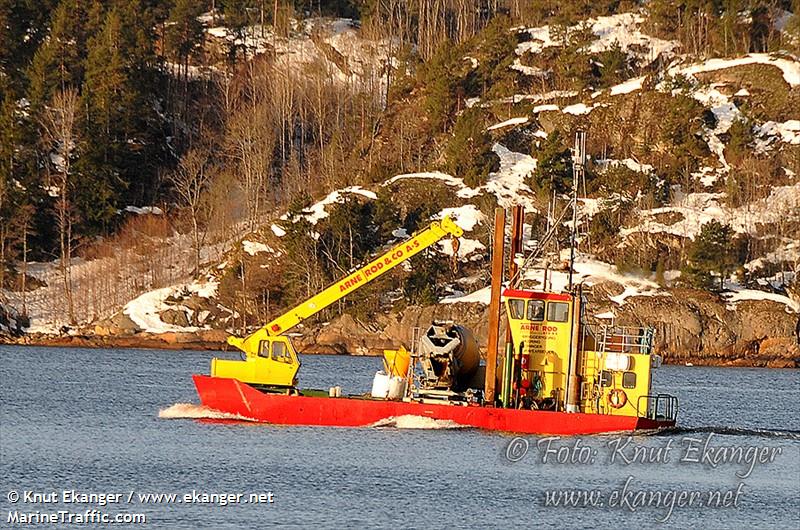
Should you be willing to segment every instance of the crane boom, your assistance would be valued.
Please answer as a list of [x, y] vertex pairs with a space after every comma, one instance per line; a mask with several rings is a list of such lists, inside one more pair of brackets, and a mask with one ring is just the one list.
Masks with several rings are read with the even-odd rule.
[[261, 341], [287, 332], [305, 319], [309, 318], [410, 258], [448, 236], [460, 237], [464, 231], [446, 215], [441, 221], [431, 223], [428, 227], [392, 248], [372, 261], [341, 279], [327, 288], [274, 319], [253, 333], [244, 338], [229, 336], [227, 342], [252, 356], [258, 349]]

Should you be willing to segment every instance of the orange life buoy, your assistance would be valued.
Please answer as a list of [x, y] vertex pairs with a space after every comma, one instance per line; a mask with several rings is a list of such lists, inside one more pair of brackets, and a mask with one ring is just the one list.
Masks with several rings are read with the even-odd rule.
[[623, 407], [627, 402], [627, 396], [623, 389], [613, 389], [608, 393], [607, 398], [609, 403], [612, 408], [618, 409]]

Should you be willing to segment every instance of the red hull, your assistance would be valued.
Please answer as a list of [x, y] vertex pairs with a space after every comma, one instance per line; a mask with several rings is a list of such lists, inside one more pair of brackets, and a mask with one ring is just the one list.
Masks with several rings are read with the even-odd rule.
[[246, 384], [233, 379], [219, 378], [203, 375], [193, 375], [194, 382], [203, 405], [219, 411], [273, 424], [354, 427], [368, 426], [389, 418], [410, 415], [450, 421], [464, 426], [497, 431], [532, 434], [573, 435], [657, 429], [675, 426], [675, 421], [658, 421], [637, 417], [506, 409], [474, 406], [459, 406], [367, 399], [294, 396], [263, 393]]

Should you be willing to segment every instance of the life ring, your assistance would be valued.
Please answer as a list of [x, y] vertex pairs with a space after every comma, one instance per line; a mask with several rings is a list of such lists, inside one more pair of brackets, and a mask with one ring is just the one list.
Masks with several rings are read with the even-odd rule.
[[609, 404], [612, 408], [617, 409], [622, 408], [627, 402], [627, 396], [623, 389], [613, 389], [608, 393], [607, 397]]

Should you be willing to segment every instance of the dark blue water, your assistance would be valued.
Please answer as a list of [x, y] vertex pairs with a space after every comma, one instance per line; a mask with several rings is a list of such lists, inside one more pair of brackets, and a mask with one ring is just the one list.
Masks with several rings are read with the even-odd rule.
[[[657, 390], [676, 394], [680, 400], [679, 429], [667, 435], [635, 437], [621, 454], [631, 457], [635, 448], [661, 450], [653, 463], [628, 463], [612, 450], [616, 436], [553, 439], [551, 448], [578, 457], [586, 446], [592, 460], [582, 464], [542, 461], [545, 447], [534, 437], [525, 438], [530, 451], [515, 464], [504, 458], [512, 436], [461, 429], [422, 430], [383, 428], [346, 429], [275, 426], [159, 418], [161, 409], [171, 416], [190, 415], [196, 408], [173, 405], [198, 402], [189, 375], [207, 370], [212, 353], [0, 347], [0, 528], [21, 526], [9, 521], [9, 513], [97, 512], [146, 514], [147, 525], [126, 525], [132, 528], [252, 528], [278, 525], [333, 528], [388, 527], [437, 528], [468, 527], [665, 528], [800, 528], [800, 371], [663, 366], [658, 372]], [[346, 392], [366, 392], [381, 361], [375, 358], [303, 357], [302, 386], [325, 388], [339, 383]], [[712, 449], [724, 446], [773, 456], [757, 463], [747, 478], [748, 461], [708, 463], [680, 462], [691, 444], [707, 443]], [[139, 493], [177, 493], [179, 497], [199, 493], [273, 494], [273, 503], [175, 503], [139, 501]], [[547, 490], [595, 491], [601, 496], [594, 506], [545, 505]], [[122, 494], [119, 503], [63, 504], [61, 491]], [[11, 491], [58, 492], [57, 503], [9, 501]], [[696, 495], [693, 503], [680, 506], [679, 493]], [[656, 491], [666, 500], [655, 502]]]

